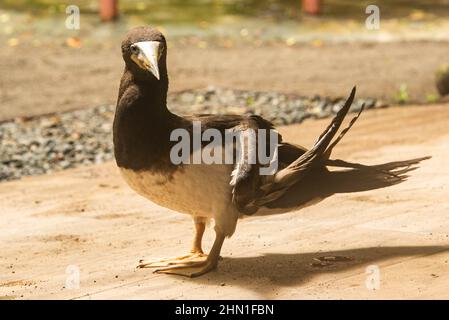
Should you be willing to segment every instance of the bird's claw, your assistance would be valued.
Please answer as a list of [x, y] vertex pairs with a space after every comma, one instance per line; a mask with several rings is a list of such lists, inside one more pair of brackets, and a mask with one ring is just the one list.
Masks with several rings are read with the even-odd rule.
[[176, 265], [163, 268], [159, 269], [156, 269], [153, 273], [161, 274], [159, 273], [178, 275], [192, 278], [200, 276], [209, 272], [213, 270], [217, 267], [217, 263], [206, 259], [205, 261], [197, 262], [187, 262], [183, 264]]
[[137, 268], [152, 268], [165, 267], [186, 264], [184, 263], [195, 262], [204, 261], [207, 255], [201, 252], [194, 252], [183, 256], [172, 258], [164, 258], [164, 259], [148, 261], [143, 259], [139, 261]]

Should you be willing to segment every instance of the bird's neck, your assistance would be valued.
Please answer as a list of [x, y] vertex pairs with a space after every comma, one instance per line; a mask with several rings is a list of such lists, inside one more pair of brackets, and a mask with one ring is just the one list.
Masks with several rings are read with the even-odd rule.
[[149, 107], [148, 109], [155, 115], [160, 112], [162, 113], [168, 112], [167, 105], [168, 81], [168, 77], [166, 72], [161, 72], [161, 79], [158, 81], [151, 79], [148, 75], [134, 74], [129, 70], [126, 67], [121, 80], [118, 98], [119, 103], [123, 95], [130, 86], [137, 86], [137, 93], [143, 98], [148, 101]]
[[129, 72], [124, 72], [120, 86], [119, 94], [116, 112], [114, 120], [114, 149], [117, 162], [120, 167], [135, 169], [140, 169], [160, 166], [160, 163], [168, 159], [169, 149], [169, 137], [171, 124], [171, 120], [175, 117], [167, 108], [166, 101], [167, 97], [168, 81], [162, 77], [160, 81], [140, 79], [136, 78]]

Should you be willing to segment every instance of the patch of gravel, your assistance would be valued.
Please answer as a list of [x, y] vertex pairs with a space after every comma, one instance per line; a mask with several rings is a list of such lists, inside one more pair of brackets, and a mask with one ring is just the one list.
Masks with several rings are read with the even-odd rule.
[[[12, 121], [0, 123], [0, 181], [17, 179], [23, 176], [42, 174], [83, 165], [105, 162], [113, 159], [112, 130], [112, 124], [115, 106], [99, 106], [99, 107], [28, 119], [19, 118]], [[285, 125], [295, 123], [299, 123], [308, 118], [324, 118], [335, 114], [344, 102], [344, 98], [303, 97], [272, 92], [263, 92], [243, 91], [209, 87], [210, 88], [181, 92], [170, 95], [168, 105], [173, 112], [180, 114], [203, 113], [223, 114], [227, 113], [242, 114], [258, 114], [278, 125]], [[357, 99], [350, 110], [354, 112], [359, 111], [364, 102], [367, 108], [383, 107], [384, 103], [371, 99]]]
[[27, 175], [37, 175], [74, 167], [85, 164], [99, 163], [112, 159], [113, 155], [111, 136], [113, 113], [113, 106], [101, 106], [95, 108], [36, 118], [29, 120], [18, 119], [0, 124], [0, 180], [12, 180]]
[[[203, 113], [222, 114], [230, 113], [245, 114], [257, 114], [272, 122], [276, 125], [286, 125], [296, 123], [300, 123], [308, 118], [325, 118], [334, 114], [338, 111], [345, 101], [346, 97], [341, 97], [333, 98], [316, 96], [310, 97], [304, 97], [292, 94], [285, 94], [273, 92], [267, 92], [247, 91], [208, 87], [209, 88], [198, 90], [181, 92], [169, 97], [169, 108], [179, 114]], [[383, 102], [375, 99], [357, 99], [353, 104], [351, 108], [351, 112], [358, 112], [364, 103], [366, 109], [375, 108], [387, 106]]]

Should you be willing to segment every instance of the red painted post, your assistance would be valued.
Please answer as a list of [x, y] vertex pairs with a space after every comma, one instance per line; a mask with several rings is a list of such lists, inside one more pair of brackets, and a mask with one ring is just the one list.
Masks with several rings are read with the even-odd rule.
[[102, 21], [110, 21], [114, 20], [118, 18], [118, 0], [100, 0], [100, 16]]
[[320, 0], [302, 0], [302, 8], [304, 13], [316, 15], [320, 13], [321, 12], [320, 8], [321, 2]]

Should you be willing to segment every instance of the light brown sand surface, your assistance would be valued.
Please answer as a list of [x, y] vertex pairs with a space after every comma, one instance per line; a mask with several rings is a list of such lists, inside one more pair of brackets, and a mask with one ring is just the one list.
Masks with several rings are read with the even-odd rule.
[[[312, 207], [282, 215], [241, 220], [234, 236], [225, 242], [218, 270], [199, 278], [191, 279], [174, 276], [152, 274], [150, 269], [135, 269], [138, 259], [180, 255], [189, 249], [193, 228], [190, 217], [156, 206], [132, 192], [124, 183], [113, 163], [72, 170], [0, 184], [0, 299], [15, 299], [227, 299], [262, 298], [305, 299], [449, 298], [449, 165], [449, 105], [397, 108], [365, 112], [352, 130], [335, 150], [335, 157], [367, 164], [377, 164], [432, 155], [430, 160], [423, 161], [405, 182], [386, 188], [354, 193], [335, 194]], [[286, 140], [310, 146], [329, 120], [324, 119], [280, 129]], [[376, 290], [367, 289], [366, 282], [370, 275], [366, 268], [379, 271], [380, 287]], [[68, 288], [66, 283], [72, 267], [80, 271], [80, 289]], [[325, 256], [344, 256], [350, 261], [333, 262], [325, 266], [317, 266], [315, 258]], [[205, 240], [206, 249], [210, 248], [214, 233], [208, 228]]]

